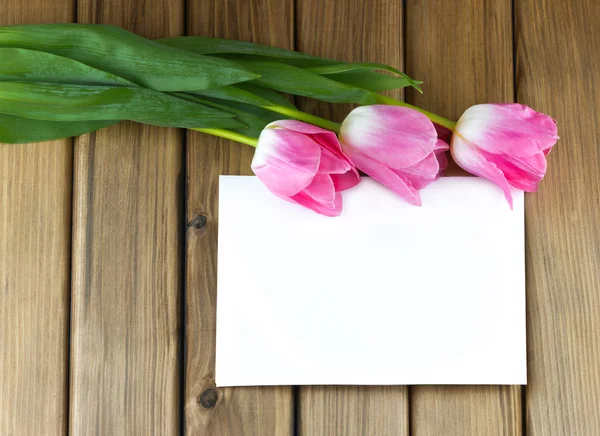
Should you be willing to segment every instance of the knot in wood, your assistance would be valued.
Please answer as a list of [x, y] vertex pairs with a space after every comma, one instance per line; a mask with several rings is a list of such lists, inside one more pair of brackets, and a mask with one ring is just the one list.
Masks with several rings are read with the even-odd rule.
[[208, 409], [213, 408], [216, 404], [218, 400], [218, 393], [216, 389], [211, 388], [204, 391], [197, 399], [199, 403], [203, 408]]

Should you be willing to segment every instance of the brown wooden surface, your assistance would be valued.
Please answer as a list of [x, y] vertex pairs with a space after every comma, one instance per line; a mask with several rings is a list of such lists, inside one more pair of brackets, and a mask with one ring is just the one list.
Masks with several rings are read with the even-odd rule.
[[[68, 346], [71, 220], [72, 139], [33, 144], [0, 144], [0, 435], [63, 435], [67, 427], [68, 401]], [[0, 0], [0, 25], [7, 25], [62, 21], [73, 21], [75, 4], [73, 0], [49, 0], [42, 2], [25, 2], [18, 0]]]
[[[539, 193], [526, 195], [527, 278], [529, 386], [521, 387], [314, 387], [292, 388], [214, 388], [214, 361], [218, 174], [250, 174], [251, 148], [196, 134], [124, 123], [74, 141], [63, 141], [26, 145], [0, 145], [0, 435], [65, 435], [69, 424], [71, 435], [172, 434], [233, 436], [406, 435], [428, 436], [475, 435], [595, 436], [600, 433], [600, 165], [598, 154], [600, 92], [596, 85], [600, 63], [600, 4], [591, 0], [568, 2], [556, 0], [459, 0], [443, 1], [295, 0], [169, 0], [78, 0], [77, 10], [71, 0], [0, 0], [0, 24], [51, 22], [78, 21], [116, 23], [146, 36], [204, 34], [260, 42], [348, 60], [383, 61], [405, 69], [411, 76], [425, 81], [423, 96], [408, 90], [406, 100], [455, 119], [472, 103], [517, 100], [557, 118], [561, 140], [549, 156], [549, 170]], [[342, 120], [349, 107], [299, 101], [305, 110]], [[72, 300], [69, 333], [69, 296]]]
[[600, 434], [600, 120], [600, 93], [597, 84], [600, 73], [600, 3], [593, 1], [566, 2], [525, 0], [516, 3], [517, 100], [550, 114], [557, 119], [561, 139], [548, 158], [548, 173], [537, 194], [526, 196], [526, 222], [529, 384], [526, 391], [526, 434], [538, 436], [584, 436]]
[[[74, 179], [73, 304], [72, 315], [70, 427], [72, 435], [169, 435], [176, 434], [180, 426], [179, 390], [180, 386], [179, 331], [181, 266], [180, 225], [182, 196], [182, 137], [177, 130], [126, 123], [121, 124], [81, 137], [76, 141]], [[78, 22], [117, 24], [148, 37], [176, 36], [183, 34], [183, 2], [150, 0], [144, 2], [116, 0], [80, 0], [78, 7]]]
[[[403, 68], [403, 19], [402, 2], [383, 0], [366, 1], [362, 0], [297, 0], [297, 34], [296, 49], [314, 55], [351, 61], [382, 62]], [[408, 413], [408, 388], [404, 386], [357, 388], [319, 386], [299, 388], [298, 420], [299, 436], [343, 435], [350, 436], [368, 434], [372, 436], [395, 434], [399, 436], [408, 435], [409, 428]], [[298, 106], [304, 111], [341, 121], [351, 108], [350, 105], [334, 105], [301, 99]], [[390, 95], [401, 98], [401, 91]]]
[[[512, 42], [512, 16], [510, 0], [457, 0], [449, 1], [439, 0], [424, 2], [417, 0], [408, 0], [407, 8], [406, 51], [407, 55], [406, 66], [407, 73], [424, 81], [422, 96], [410, 89], [407, 93], [407, 101], [451, 119], [458, 119], [464, 110], [474, 104], [488, 102], [510, 102], [514, 101]], [[458, 387], [419, 386], [411, 388], [412, 435], [521, 435], [521, 396], [519, 387]], [[448, 171], [449, 175], [465, 173], [452, 163]]]
[[[185, 412], [185, 429], [189, 435], [257, 435], [278, 435], [285, 436], [293, 434], [293, 396], [291, 387], [243, 388], [215, 389], [214, 374], [217, 255], [218, 199], [218, 174], [252, 174], [250, 168], [253, 152], [251, 147], [194, 133], [189, 133], [187, 149], [188, 188], [187, 219], [186, 307]], [[289, 48], [293, 47], [293, 2], [286, 0], [188, 0], [188, 34], [237, 39]]]

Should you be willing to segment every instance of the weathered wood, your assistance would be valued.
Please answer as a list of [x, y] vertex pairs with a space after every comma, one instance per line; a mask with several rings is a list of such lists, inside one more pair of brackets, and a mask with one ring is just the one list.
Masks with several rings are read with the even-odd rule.
[[[293, 397], [291, 387], [234, 388], [216, 389], [214, 381], [215, 327], [217, 260], [218, 195], [218, 174], [251, 174], [250, 165], [254, 150], [250, 147], [191, 132], [188, 137], [188, 198], [187, 209], [189, 225], [187, 233], [186, 326], [185, 431], [191, 435], [237, 436], [242, 435], [291, 435], [293, 431]], [[293, 39], [293, 2], [276, 0], [188, 0], [188, 34], [231, 38], [291, 48]]]
[[517, 101], [549, 114], [557, 120], [560, 139], [548, 158], [548, 172], [538, 193], [526, 196], [527, 273], [529, 384], [526, 389], [526, 429], [529, 436], [555, 436], [562, 435], [583, 436], [600, 434], [600, 222], [600, 161], [598, 157], [600, 130], [600, 93], [597, 87], [597, 80], [600, 69], [600, 3], [593, 1], [564, 2], [556, 0], [529, 1], [516, 2]]
[[[406, 69], [408, 74], [423, 81], [424, 95], [408, 90], [407, 101], [450, 118], [458, 119], [463, 111], [471, 105], [486, 102], [509, 102], [514, 100], [512, 44], [512, 21], [510, 0], [477, 0], [429, 1], [407, 0], [406, 55]], [[412, 425], [412, 434], [416, 436], [453, 435], [521, 435], [520, 389], [516, 387], [456, 387], [418, 386], [411, 389]], [[447, 174], [465, 174], [452, 163]]]
[[[67, 392], [70, 273], [70, 247], [72, 174], [72, 139], [33, 144], [0, 144], [0, 435], [61, 435], [66, 433], [68, 408]], [[0, 25], [8, 25], [49, 22], [69, 22], [73, 20], [75, 3], [71, 0], [34, 0], [27, 2], [16, 0], [2, 0], [0, 4]]]
[[[116, 126], [83, 136], [76, 141], [74, 179], [73, 286], [71, 392], [70, 430], [72, 435], [139, 434], [178, 434], [181, 419], [179, 395], [180, 371], [179, 347], [181, 262], [180, 225], [182, 214], [182, 136], [177, 130], [122, 123]], [[183, 2], [168, 0], [103, 0], [79, 0], [79, 22], [116, 24], [148, 37], [175, 36], [183, 34]]]
[[[333, 0], [325, 2], [318, 0], [298, 0], [297, 30], [298, 34], [297, 49], [311, 54], [350, 61], [363, 61], [382, 62], [402, 68], [403, 56], [402, 2], [393, 2], [386, 0]], [[381, 435], [408, 435], [408, 388], [401, 386], [384, 387], [299, 387], [299, 434], [307, 436], [343, 435], [347, 436], [362, 435], [376, 436]], [[333, 105], [304, 100], [299, 103], [302, 110], [341, 121], [352, 107], [348, 105]], [[394, 97], [401, 98], [401, 92], [394, 92]]]

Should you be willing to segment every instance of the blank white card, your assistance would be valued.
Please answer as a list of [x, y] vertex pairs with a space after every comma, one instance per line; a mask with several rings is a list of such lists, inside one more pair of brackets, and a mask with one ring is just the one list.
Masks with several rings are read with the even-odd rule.
[[524, 213], [522, 192], [514, 190], [514, 211], [509, 207], [500, 189], [483, 179], [467, 177], [442, 178], [422, 191], [423, 207], [413, 207], [367, 177], [356, 187], [343, 193], [344, 209], [341, 217], [329, 218], [274, 197], [256, 177], [220, 176], [216, 368], [217, 386], [280, 385], [526, 384]]

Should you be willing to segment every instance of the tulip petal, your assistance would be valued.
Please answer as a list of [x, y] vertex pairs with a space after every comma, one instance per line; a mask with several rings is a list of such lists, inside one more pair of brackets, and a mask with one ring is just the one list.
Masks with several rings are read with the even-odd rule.
[[426, 158], [412, 166], [398, 170], [392, 170], [394, 172], [413, 187], [419, 190], [423, 189], [438, 178], [440, 171], [439, 162], [435, 154], [432, 151]]
[[444, 152], [440, 153], [436, 153], [436, 158], [438, 161], [439, 171], [437, 176], [439, 176], [437, 178], [441, 177], [444, 173], [446, 169], [448, 164], [448, 161], [447, 154]]
[[286, 200], [299, 204], [325, 216], [333, 217], [341, 215], [342, 211], [342, 198], [340, 193], [336, 193], [333, 202], [328, 204], [324, 204], [320, 203], [303, 191], [292, 197], [286, 199]]
[[311, 135], [320, 134], [331, 135], [336, 136], [335, 133], [317, 126], [302, 121], [292, 120], [287, 119], [285, 120], [280, 120], [270, 123], [267, 128], [271, 127], [280, 128], [297, 132]]
[[[337, 155], [324, 146], [321, 149], [321, 153], [320, 162], [317, 174], [343, 174], [352, 169], [352, 165], [348, 159], [344, 156]], [[317, 140], [316, 136], [314, 139]]]
[[521, 158], [516, 158], [506, 155], [496, 155], [483, 153], [487, 160], [493, 161], [502, 172], [510, 184], [527, 192], [533, 192], [537, 191], [539, 183], [545, 175], [546, 169], [546, 160], [543, 152], [540, 152], [533, 156]]
[[465, 170], [479, 177], [485, 178], [498, 185], [503, 191], [506, 199], [512, 210], [513, 204], [511, 190], [510, 186], [502, 171], [492, 162], [488, 161], [477, 149], [474, 145], [470, 144], [460, 136], [455, 134], [452, 139], [451, 153], [453, 158], [458, 165]]
[[419, 191], [403, 180], [401, 176], [389, 168], [356, 150], [349, 148], [348, 153], [349, 158], [364, 172], [380, 183], [388, 188], [413, 205], [420, 206], [421, 202]]
[[294, 131], [275, 128], [265, 128], [260, 136], [257, 148], [251, 166], [252, 170], [271, 192], [283, 196], [293, 196], [310, 184], [318, 170], [320, 157], [320, 146], [308, 136]]
[[353, 187], [357, 185], [360, 181], [360, 175], [354, 166], [351, 170], [343, 174], [331, 174], [331, 178], [334, 184], [336, 192], [344, 191]]
[[317, 174], [312, 181], [303, 191], [307, 195], [312, 198], [316, 201], [322, 204], [333, 204], [334, 199], [336, 194], [334, 185], [332, 180], [329, 175], [325, 175]]
[[419, 162], [432, 152], [436, 144], [437, 134], [432, 122], [426, 116], [415, 110], [398, 106], [372, 105], [358, 107], [349, 114], [342, 124], [341, 131], [342, 148], [347, 154], [347, 148], [352, 148], [369, 157], [394, 169], [404, 168]]
[[434, 123], [433, 123], [437, 133], [438, 138], [443, 141], [449, 144], [450, 143], [453, 132], [449, 129], [441, 125]]
[[446, 151], [450, 148], [449, 144], [444, 141], [440, 139], [437, 139], [433, 150], [436, 154], [441, 153]]
[[438, 139], [435, 146], [434, 151], [436, 158], [438, 161], [438, 173], [436, 179], [442, 176], [448, 164], [448, 160], [446, 152], [450, 148], [449, 144], [442, 140]]
[[470, 107], [460, 118], [456, 127], [456, 132], [466, 140], [491, 153], [500, 154], [507, 154], [520, 157], [532, 156], [542, 151], [548, 152], [558, 139], [556, 123], [551, 117], [535, 111], [527, 106], [519, 104], [481, 104]]

